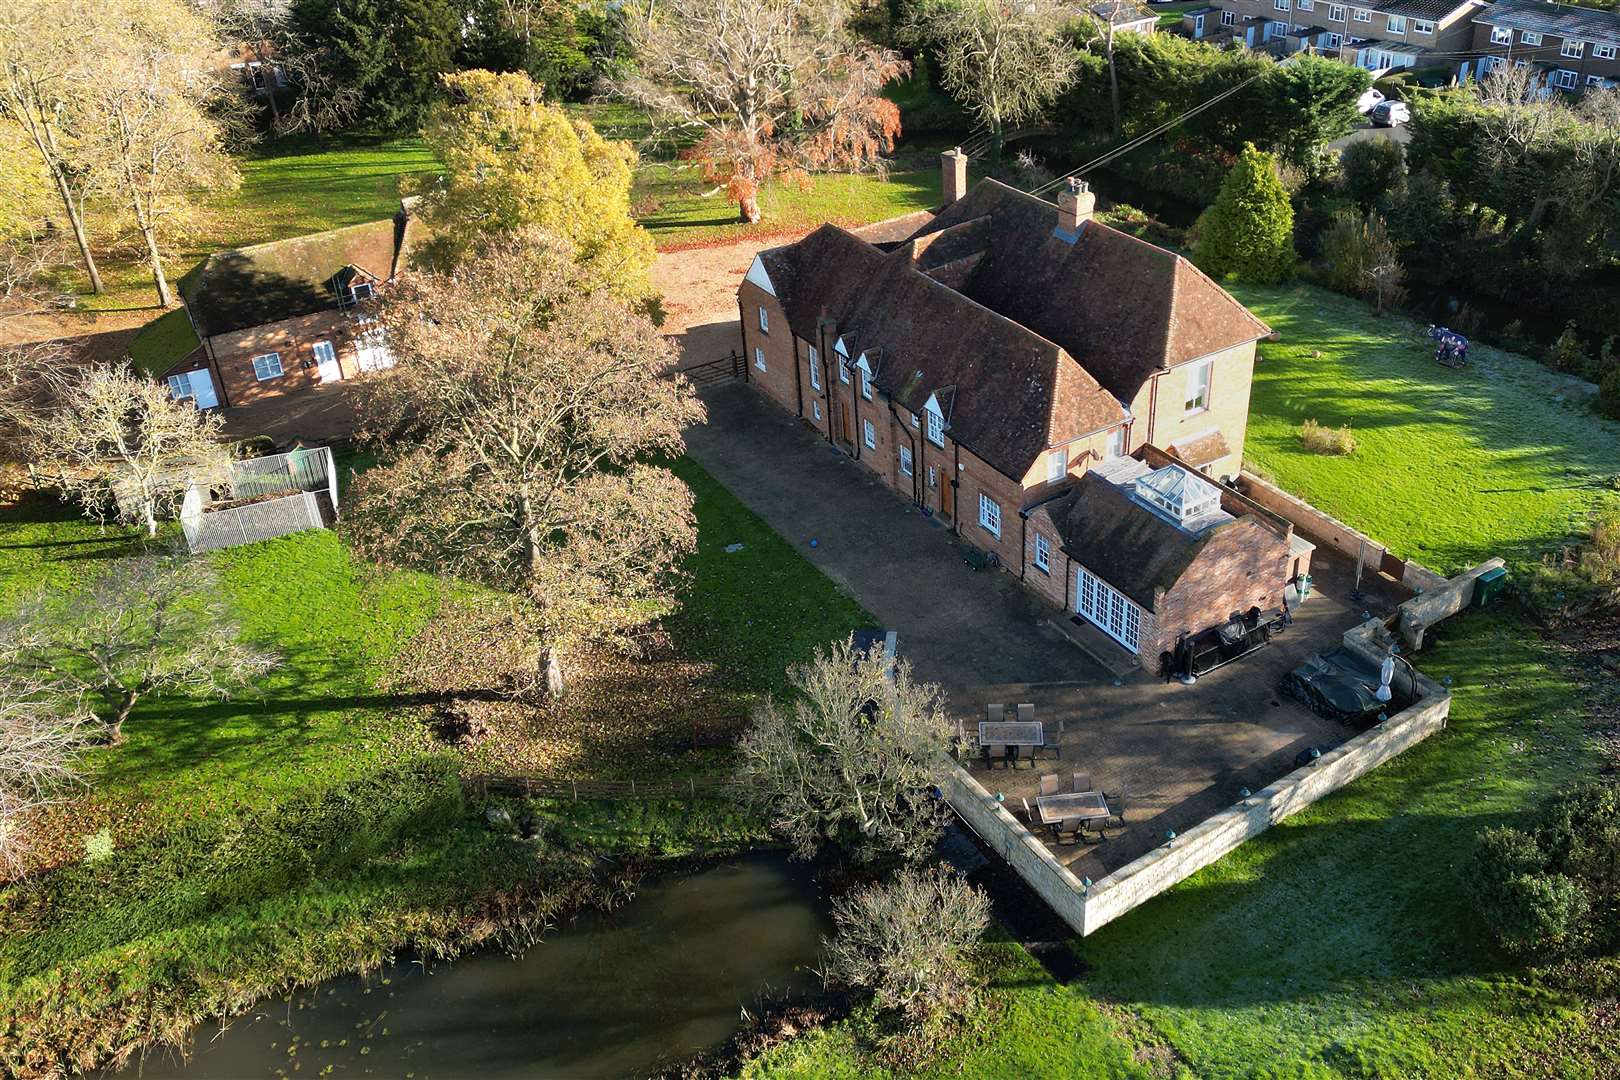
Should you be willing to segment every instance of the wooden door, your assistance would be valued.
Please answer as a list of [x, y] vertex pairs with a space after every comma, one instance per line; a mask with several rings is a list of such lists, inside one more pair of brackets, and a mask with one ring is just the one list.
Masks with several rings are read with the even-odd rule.
[[941, 513], [948, 518], [954, 518], [955, 489], [947, 472], [948, 466], [941, 469], [940, 491]]

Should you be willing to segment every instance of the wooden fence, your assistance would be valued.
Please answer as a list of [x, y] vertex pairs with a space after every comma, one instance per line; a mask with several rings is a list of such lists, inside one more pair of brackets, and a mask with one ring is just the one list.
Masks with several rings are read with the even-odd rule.
[[741, 352], [734, 351], [727, 355], [713, 360], [688, 365], [687, 367], [674, 369], [671, 374], [685, 375], [695, 387], [701, 387], [721, 382], [742, 379], [745, 374], [745, 358]]

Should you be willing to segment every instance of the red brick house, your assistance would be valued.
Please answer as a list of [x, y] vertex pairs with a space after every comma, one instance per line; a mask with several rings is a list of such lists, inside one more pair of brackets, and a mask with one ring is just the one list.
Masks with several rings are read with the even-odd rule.
[[342, 381], [393, 364], [381, 330], [365, 312], [365, 303], [403, 268], [420, 231], [404, 204], [394, 218], [213, 254], [186, 274], [178, 285], [184, 306], [146, 326], [130, 344], [131, 359], [139, 369], [167, 382], [175, 398], [192, 400], [199, 408], [232, 407]]
[[[1287, 523], [1198, 474], [1227, 479], [1240, 471], [1256, 343], [1271, 330], [1187, 260], [1093, 220], [1091, 193], [1075, 184], [1054, 205], [988, 179], [967, 191], [965, 158], [956, 150], [944, 155], [946, 205], [936, 214], [919, 214], [853, 233], [827, 224], [795, 243], [759, 253], [738, 291], [748, 381], [918, 506], [988, 553], [1050, 602], [1088, 618], [1131, 652], [1153, 658], [1184, 632], [1198, 632], [1250, 607], [1276, 608], [1295, 569], [1292, 532]], [[1134, 488], [1152, 459], [1205, 507], [1214, 494], [1215, 511], [1184, 521]]]

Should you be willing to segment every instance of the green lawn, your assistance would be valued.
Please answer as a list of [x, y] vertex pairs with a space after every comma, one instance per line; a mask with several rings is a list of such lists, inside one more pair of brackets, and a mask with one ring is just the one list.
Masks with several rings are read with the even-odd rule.
[[[1438, 366], [1421, 328], [1400, 317], [1375, 318], [1365, 304], [1304, 285], [1275, 289], [1235, 286], [1237, 295], [1282, 335], [1278, 344], [1262, 344], [1253, 389], [1245, 456], [1291, 491], [1435, 570], [1451, 573], [1497, 553], [1520, 565], [1584, 532], [1587, 517], [1601, 499], [1612, 497], [1620, 465], [1620, 424], [1599, 418], [1591, 408], [1592, 386], [1524, 358], [1477, 344], [1471, 351], [1471, 366], [1458, 370]], [[1297, 432], [1305, 419], [1352, 427], [1359, 448], [1345, 458], [1316, 455], [1304, 451]]]
[[[336, 532], [314, 531], [211, 554], [221, 587], [248, 638], [280, 651], [285, 664], [252, 690], [226, 702], [175, 696], [143, 700], [127, 721], [124, 745], [92, 751], [85, 761], [86, 784], [50, 819], [56, 868], [0, 889], [0, 1071], [39, 1071], [44, 1054], [70, 1050], [88, 1064], [108, 1047], [180, 1030], [197, 1016], [241, 1006], [283, 985], [355, 969], [410, 943], [431, 951], [479, 939], [509, 922], [550, 917], [595, 895], [596, 883], [615, 853], [682, 856], [761, 843], [760, 824], [724, 804], [655, 803], [607, 809], [538, 806], [547, 842], [530, 846], [485, 828], [461, 794], [462, 754], [435, 743], [409, 710], [377, 685], [390, 659], [440, 602], [444, 584], [424, 575], [382, 572], [356, 565]], [[689, 606], [666, 626], [682, 657], [722, 675], [728, 689], [748, 700], [779, 687], [783, 668], [868, 620], [859, 607], [694, 464], [675, 463], [696, 492], [701, 547], [687, 565]], [[119, 530], [102, 531], [49, 500], [0, 515], [0, 611], [33, 584], [72, 590], [97, 563], [136, 551], [140, 541]], [[105, 828], [117, 846], [111, 858], [85, 862], [85, 839]], [[687, 767], [725, 768], [724, 756], [706, 752]], [[612, 775], [636, 767], [605, 754], [599, 770]]]
[[1207, 6], [1199, 0], [1178, 0], [1178, 2], [1152, 5], [1151, 10], [1158, 15], [1158, 22], [1157, 26], [1160, 31], [1168, 30], [1181, 25], [1183, 13], [1196, 7]]

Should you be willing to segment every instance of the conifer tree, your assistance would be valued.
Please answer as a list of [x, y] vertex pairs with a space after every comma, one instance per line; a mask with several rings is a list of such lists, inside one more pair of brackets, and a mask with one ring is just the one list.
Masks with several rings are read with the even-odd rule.
[[1227, 177], [1214, 204], [1199, 218], [1194, 257], [1200, 267], [1215, 278], [1231, 276], [1259, 284], [1276, 284], [1293, 278], [1297, 259], [1293, 244], [1293, 209], [1278, 174], [1275, 157], [1246, 143], [1238, 160]]

